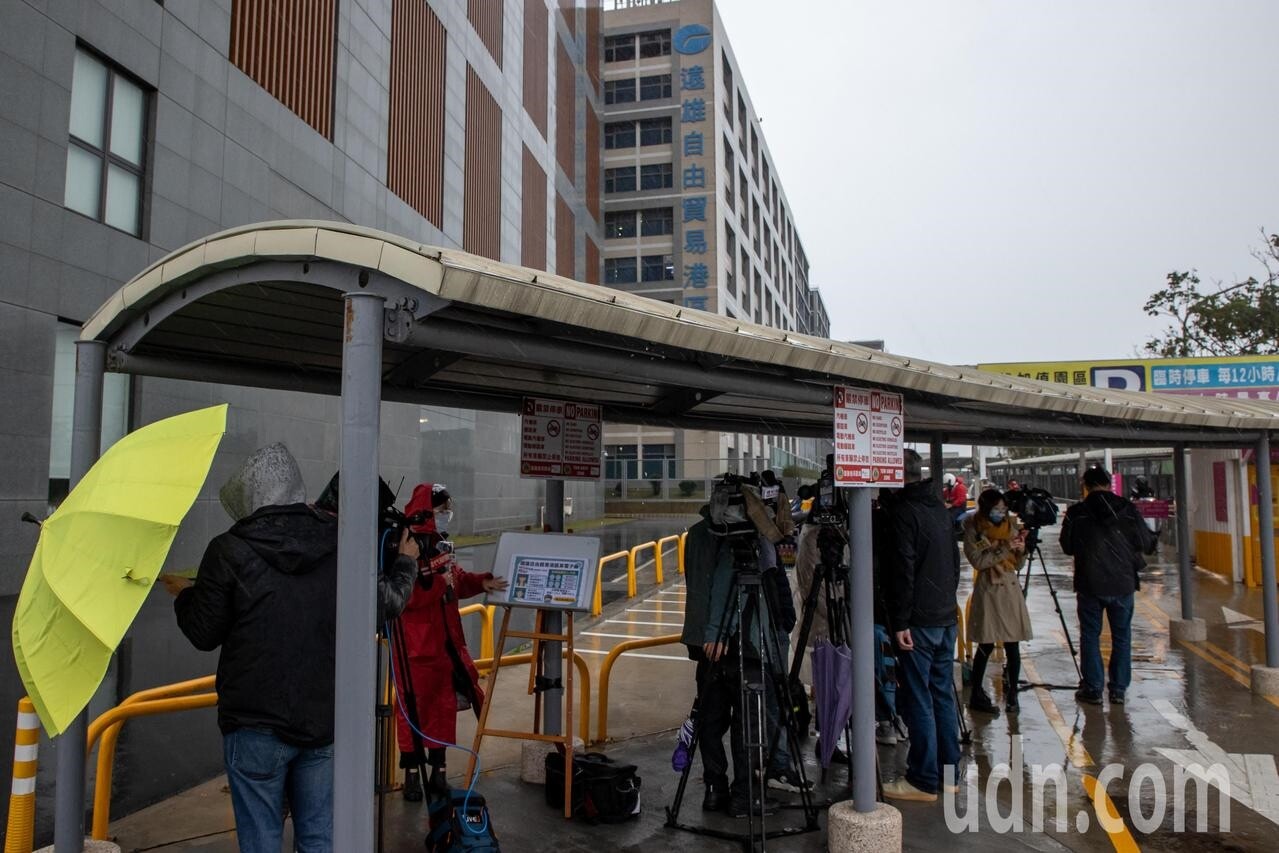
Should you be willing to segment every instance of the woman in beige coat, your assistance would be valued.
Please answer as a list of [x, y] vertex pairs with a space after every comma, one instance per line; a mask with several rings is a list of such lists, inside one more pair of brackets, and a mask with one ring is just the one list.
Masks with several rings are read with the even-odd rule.
[[997, 714], [998, 710], [984, 689], [984, 679], [987, 663], [996, 643], [1002, 643], [1005, 651], [1006, 710], [1011, 713], [1019, 711], [1017, 688], [1020, 672], [1020, 642], [1031, 640], [1032, 634], [1028, 610], [1018, 582], [1018, 572], [1025, 560], [1025, 532], [1007, 509], [1001, 493], [996, 489], [986, 489], [978, 498], [977, 511], [964, 522], [964, 553], [977, 573], [973, 588], [968, 628], [968, 640], [979, 645], [973, 665], [969, 708], [978, 711]]

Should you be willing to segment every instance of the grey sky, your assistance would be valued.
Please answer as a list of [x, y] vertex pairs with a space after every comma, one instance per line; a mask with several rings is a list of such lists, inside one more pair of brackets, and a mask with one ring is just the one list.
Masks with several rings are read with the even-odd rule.
[[721, 12], [810, 259], [813, 282], [823, 290], [836, 339], [884, 338], [894, 352], [957, 363], [1129, 356], [1160, 325], [1140, 309], [1171, 268], [1197, 267], [1206, 278], [1243, 277], [1259, 269], [1248, 252], [1260, 242], [1259, 228], [1279, 229], [1276, 164], [1279, 4], [1270, 0], [1247, 2], [1030, 2], [817, 2], [813, 0], [718, 0]]

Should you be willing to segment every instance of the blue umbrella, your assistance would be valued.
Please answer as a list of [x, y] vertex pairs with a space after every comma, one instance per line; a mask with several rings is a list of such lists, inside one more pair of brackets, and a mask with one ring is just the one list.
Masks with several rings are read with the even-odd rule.
[[822, 640], [815, 647], [812, 654], [813, 683], [816, 695], [817, 725], [820, 741], [819, 760], [823, 768], [829, 768], [839, 735], [848, 725], [852, 708], [852, 691], [851, 652], [847, 645], [834, 646], [827, 640]]

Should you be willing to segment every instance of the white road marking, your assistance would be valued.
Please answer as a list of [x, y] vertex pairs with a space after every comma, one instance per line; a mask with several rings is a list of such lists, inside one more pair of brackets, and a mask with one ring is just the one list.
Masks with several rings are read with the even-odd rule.
[[[655, 660], [660, 660], [694, 662], [685, 656], [665, 655], [660, 655], [637, 652], [628, 652], [623, 656], [641, 658]], [[575, 650], [580, 653], [587, 654], [605, 656], [611, 652], [607, 650], [589, 650], [580, 648]]]
[[1243, 613], [1222, 606], [1221, 609], [1223, 616], [1228, 627], [1234, 629], [1246, 629], [1264, 633], [1264, 627], [1263, 620], [1255, 618]]
[[682, 628], [682, 623], [653, 622], [645, 621], [622, 620], [616, 619], [605, 619], [606, 623], [643, 626], [649, 626], [673, 628]]

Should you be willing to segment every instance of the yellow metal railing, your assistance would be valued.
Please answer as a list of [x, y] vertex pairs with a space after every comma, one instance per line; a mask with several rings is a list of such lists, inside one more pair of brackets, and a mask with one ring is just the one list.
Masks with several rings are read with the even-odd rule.
[[[588, 667], [581, 655], [574, 653], [573, 663], [577, 670], [579, 690], [579, 706], [578, 721], [579, 735], [584, 743], [589, 742], [591, 698], [591, 680]], [[532, 663], [533, 657], [531, 652], [511, 655], [504, 654], [501, 659], [501, 667]], [[474, 661], [478, 671], [487, 672], [493, 666], [491, 657]], [[567, 648], [561, 651], [561, 657], [567, 657]]]
[[482, 624], [480, 647], [480, 657], [485, 658], [491, 658], [494, 653], [494, 626], [496, 607], [492, 605], [487, 606], [481, 603], [477, 603], [460, 608], [459, 612], [460, 616], [479, 614]]
[[599, 616], [602, 612], [602, 600], [603, 576], [604, 568], [608, 563], [625, 558], [628, 562], [628, 578], [634, 574], [630, 566], [630, 551], [619, 551], [600, 558], [597, 569], [597, 574], [592, 612], [592, 616]]
[[664, 566], [665, 552], [669, 543], [676, 543], [676, 549], [679, 575], [683, 575], [684, 571], [683, 560], [683, 549], [682, 534], [675, 534], [658, 539], [655, 544], [655, 560], [657, 580], [658, 584], [664, 583]]
[[637, 577], [638, 555], [649, 548], [653, 550], [659, 555], [654, 558], [657, 576], [657, 581], [659, 585], [663, 583], [660, 556], [656, 541], [649, 541], [632, 547], [628, 553], [628, 598], [634, 598], [637, 593]]
[[680, 643], [681, 634], [670, 634], [656, 637], [623, 641], [613, 648], [606, 657], [601, 669], [600, 677], [598, 707], [597, 742], [601, 743], [607, 741], [607, 727], [609, 688], [612, 669], [617, 660], [628, 651]]

